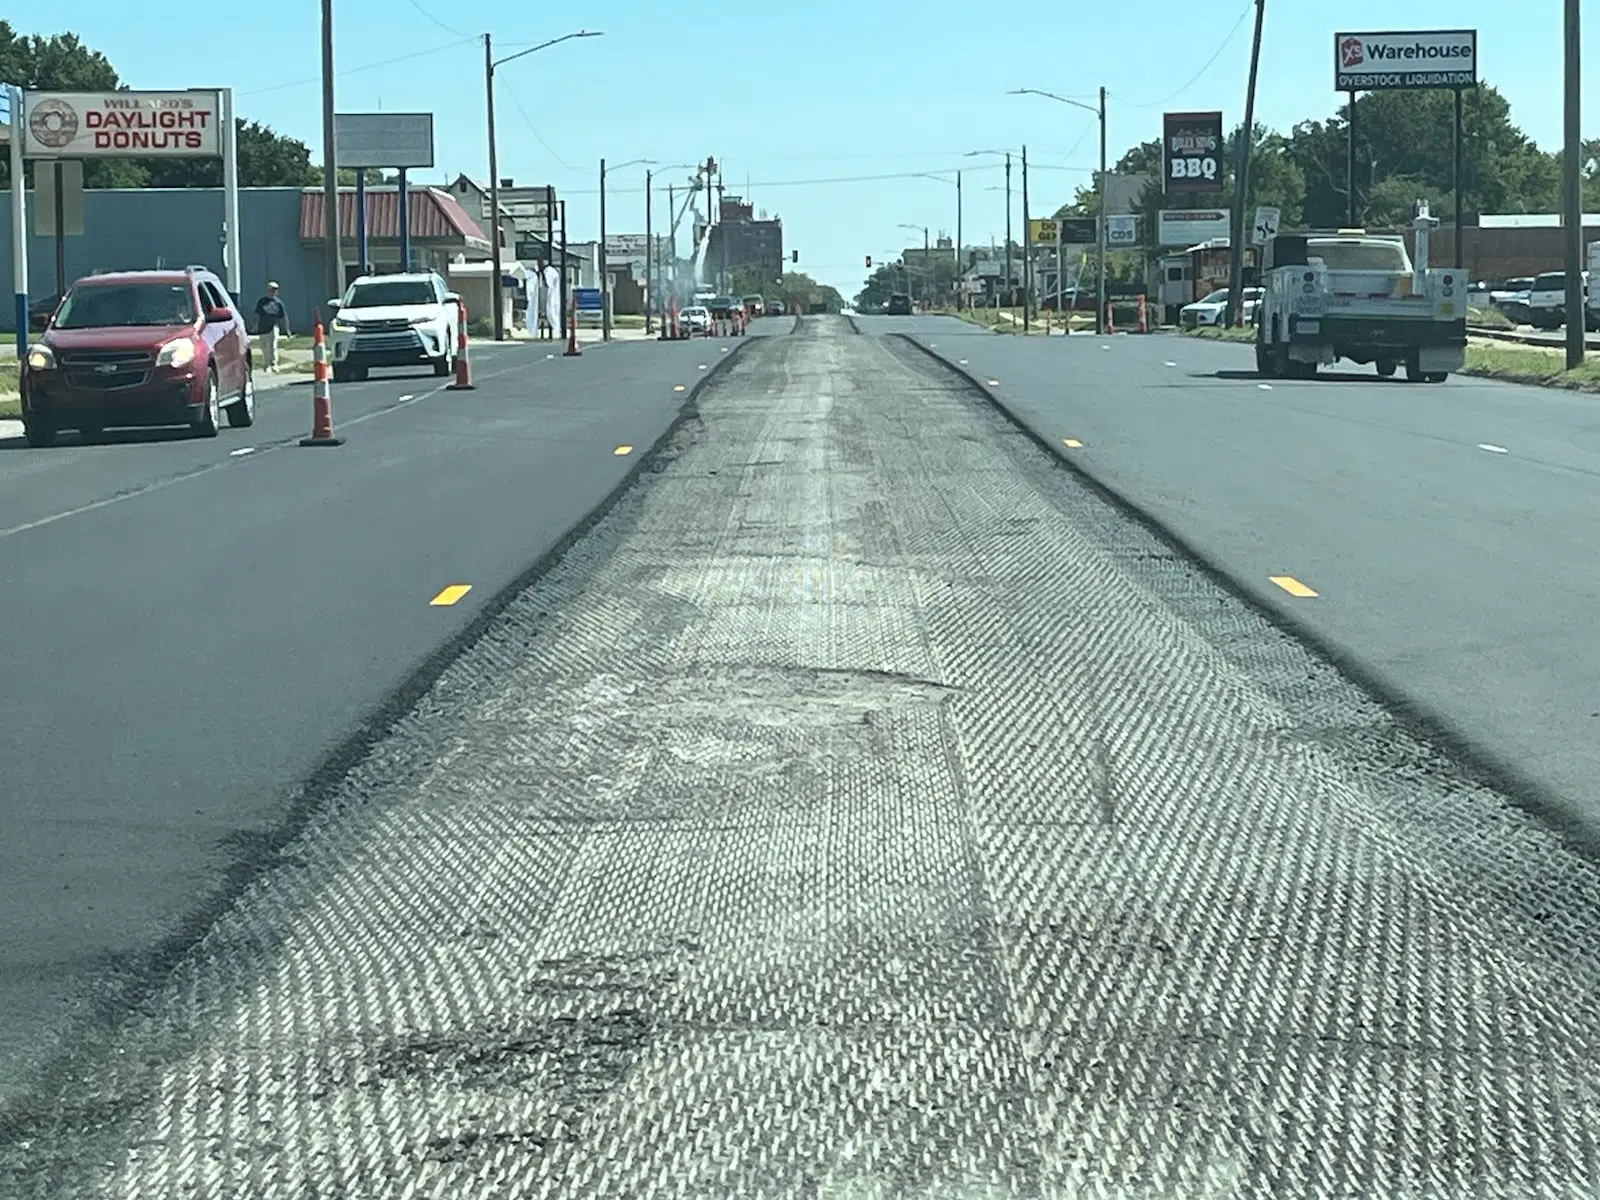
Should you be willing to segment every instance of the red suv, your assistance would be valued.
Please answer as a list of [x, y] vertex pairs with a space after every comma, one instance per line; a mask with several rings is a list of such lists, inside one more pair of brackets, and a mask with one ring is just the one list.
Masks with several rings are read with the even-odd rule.
[[250, 426], [254, 417], [251, 347], [245, 323], [220, 279], [205, 267], [188, 269], [107, 273], [80, 279], [71, 286], [38, 343], [29, 348], [22, 397], [25, 434], [30, 446], [50, 446], [61, 429], [76, 428], [86, 441], [98, 438], [106, 427], [188, 425], [198, 436], [216, 437], [223, 410], [234, 427]]

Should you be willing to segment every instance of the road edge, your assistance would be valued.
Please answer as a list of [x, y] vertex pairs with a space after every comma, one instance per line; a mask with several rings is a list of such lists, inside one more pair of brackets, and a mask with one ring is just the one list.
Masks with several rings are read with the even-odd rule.
[[1520, 807], [1563, 838], [1569, 847], [1589, 859], [1600, 859], [1600, 822], [1579, 812], [1576, 805], [1496, 754], [1480, 746], [1449, 718], [1411, 696], [1381, 672], [1365, 664], [1357, 652], [1323, 635], [1309, 624], [1267, 604], [1246, 585], [1178, 531], [1066, 453], [971, 372], [905, 332], [892, 333], [962, 379], [1008, 421], [1100, 498], [1180, 554], [1211, 582], [1274, 627], [1292, 637], [1383, 706], [1408, 734], [1450, 756], [1473, 779]]
[[[149, 948], [105, 964], [94, 995], [85, 999], [85, 1012], [65, 1026], [66, 1034], [85, 1033], [85, 1044], [52, 1046], [47, 1054], [25, 1065], [24, 1083], [10, 1097], [0, 1098], [0, 1149], [45, 1133], [36, 1125], [56, 1122], [55, 1099], [78, 1075], [85, 1057], [94, 1062], [113, 1049], [116, 1032], [250, 886], [287, 861], [282, 856], [322, 808], [336, 798], [345, 778], [418, 706], [448, 669], [481, 639], [516, 598], [542, 578], [618, 504], [644, 473], [653, 473], [662, 454], [685, 424], [697, 416], [697, 396], [727, 371], [750, 341], [737, 341], [686, 392], [670, 422], [607, 493], [514, 578], [487, 598], [471, 621], [415, 664], [402, 680], [366, 711], [295, 789], [284, 814], [269, 830], [236, 834], [221, 843], [233, 851], [233, 861], [221, 872], [220, 881], [166, 936]], [[107, 1117], [96, 1108], [95, 1120]]]

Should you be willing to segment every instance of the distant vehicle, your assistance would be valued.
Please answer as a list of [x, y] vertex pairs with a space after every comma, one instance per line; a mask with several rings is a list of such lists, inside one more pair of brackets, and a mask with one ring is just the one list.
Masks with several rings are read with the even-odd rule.
[[712, 326], [712, 317], [709, 309], [703, 306], [695, 305], [680, 310], [679, 317], [681, 327], [692, 334], [696, 332], [709, 332]]
[[713, 319], [720, 320], [731, 319], [734, 313], [742, 307], [739, 300], [731, 296], [717, 296], [707, 302], [705, 306], [710, 312]]
[[[1562, 327], [1566, 321], [1566, 271], [1556, 271], [1541, 274], [1534, 279], [1528, 295], [1529, 323], [1539, 330], [1553, 330]], [[1583, 276], [1585, 292], [1587, 292], [1588, 272], [1584, 271]]]
[[912, 315], [913, 309], [911, 297], [904, 293], [893, 293], [889, 298], [887, 309], [888, 315]]
[[1535, 277], [1517, 277], [1505, 281], [1501, 287], [1490, 290], [1488, 298], [1491, 306], [1500, 310], [1510, 319], [1519, 324], [1527, 322], [1529, 317], [1528, 308], [1529, 296]]
[[[1375, 364], [1379, 376], [1390, 377], [1403, 363], [1408, 381], [1438, 383], [1464, 367], [1466, 354], [1466, 277], [1458, 268], [1414, 268], [1403, 237], [1351, 229], [1332, 232], [1280, 233], [1269, 239], [1263, 258], [1263, 297], [1256, 316], [1256, 367], [1264, 377], [1314, 378], [1320, 366], [1342, 360]], [[1431, 230], [1439, 223], [1422, 206], [1415, 223], [1418, 262], [1427, 264]]]
[[343, 298], [331, 305], [336, 309], [331, 328], [332, 375], [335, 381], [364, 380], [371, 368], [431, 364], [435, 376], [447, 376], [453, 371], [458, 337], [459, 299], [436, 273], [429, 272], [360, 277], [350, 284]]
[[770, 299], [765, 302], [765, 315], [770, 316], [779, 316], [784, 315], [786, 308], [785, 304], [783, 300], [774, 298]]
[[[1224, 288], [1215, 290], [1199, 301], [1183, 306], [1179, 313], [1180, 324], [1187, 329], [1220, 326], [1226, 318], [1226, 309], [1231, 289]], [[1262, 297], [1263, 289], [1258, 287], [1244, 288], [1241, 317], [1245, 324], [1253, 324], [1256, 309]]]
[[762, 317], [764, 310], [764, 298], [758, 294], [744, 296], [742, 302], [747, 315], [753, 318]]
[[198, 436], [216, 437], [224, 410], [231, 426], [246, 427], [254, 422], [251, 346], [245, 322], [220, 279], [207, 269], [188, 269], [105, 273], [78, 280], [70, 288], [39, 341], [28, 352], [22, 402], [25, 437], [32, 447], [52, 445], [61, 429], [75, 429], [87, 440], [97, 439], [107, 427], [186, 425]]

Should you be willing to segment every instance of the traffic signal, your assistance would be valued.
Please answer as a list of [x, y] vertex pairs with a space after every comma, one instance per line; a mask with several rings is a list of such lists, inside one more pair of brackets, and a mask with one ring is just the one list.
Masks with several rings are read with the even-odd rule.
[[799, 261], [799, 257], [798, 250], [792, 250], [791, 254], [792, 256], [791, 261], [796, 263]]
[[872, 265], [872, 258], [869, 254], [865, 258], [865, 263], [866, 267], [870, 269]]

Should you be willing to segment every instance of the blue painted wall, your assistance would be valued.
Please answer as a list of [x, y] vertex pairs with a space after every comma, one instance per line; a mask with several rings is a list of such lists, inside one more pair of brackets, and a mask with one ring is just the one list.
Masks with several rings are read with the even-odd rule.
[[[137, 269], [205, 264], [226, 280], [222, 265], [223, 190], [219, 189], [134, 189], [85, 191], [84, 235], [65, 239], [66, 274], [68, 282], [99, 269]], [[270, 279], [278, 281], [294, 332], [309, 332], [314, 307], [325, 302], [321, 247], [302, 244], [299, 237], [300, 188], [253, 188], [240, 190], [240, 220], [243, 293], [239, 301], [248, 315]], [[32, 300], [56, 294], [54, 238], [34, 237], [29, 242], [29, 293]], [[9, 193], [0, 195], [0, 294], [13, 295]], [[13, 304], [0, 305], [0, 330], [14, 331]]]

